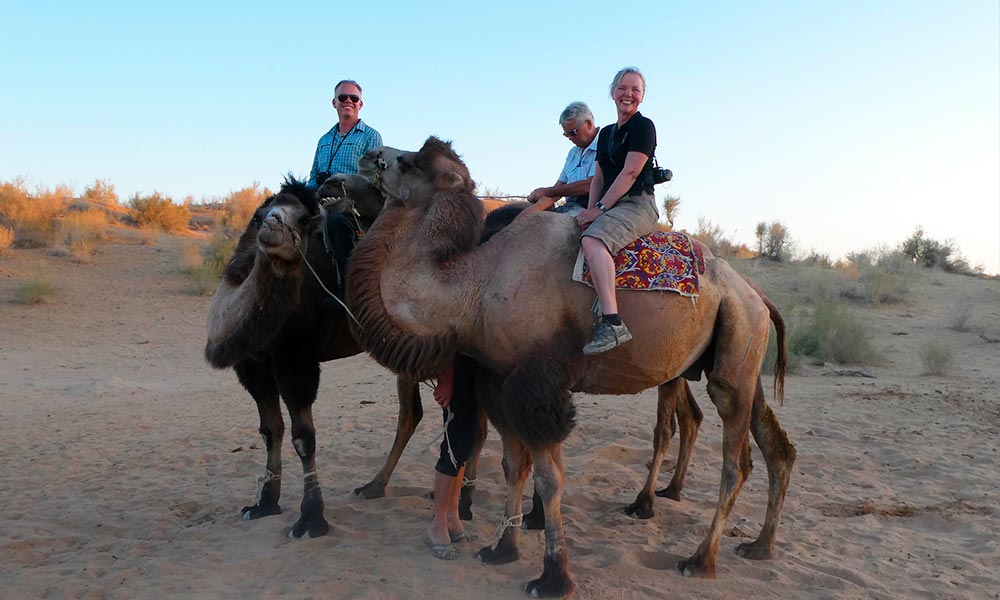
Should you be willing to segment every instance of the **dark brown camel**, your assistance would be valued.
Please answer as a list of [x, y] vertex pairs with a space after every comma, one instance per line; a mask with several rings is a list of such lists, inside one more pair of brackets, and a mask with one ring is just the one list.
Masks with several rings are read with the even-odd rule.
[[[443, 372], [457, 351], [473, 356], [497, 376], [482, 404], [503, 438], [508, 489], [504, 523], [517, 523], [525, 478], [533, 464], [535, 485], [546, 506], [546, 547], [542, 575], [526, 587], [531, 596], [566, 596], [574, 590], [559, 510], [564, 478], [561, 444], [575, 423], [571, 392], [633, 393], [672, 381], [692, 368], [707, 372], [709, 394], [723, 421], [723, 470], [718, 508], [708, 535], [695, 553], [677, 566], [687, 575], [713, 577], [719, 540], [735, 498], [749, 472], [749, 434], [754, 433], [772, 478], [765, 524], [758, 539], [740, 548], [748, 558], [773, 557], [775, 532], [795, 451], [764, 402], [759, 373], [768, 335], [769, 309], [754, 289], [724, 262], [707, 253], [700, 299], [695, 304], [674, 294], [619, 293], [620, 311], [636, 337], [630, 342], [603, 355], [587, 358], [580, 351], [591, 327], [592, 290], [551, 273], [569, 273], [578, 250], [576, 225], [541, 214], [507, 228], [485, 244], [475, 246], [482, 227], [482, 207], [465, 166], [447, 143], [431, 138], [417, 154], [383, 148], [362, 160], [374, 169], [387, 207], [356, 249], [349, 269], [350, 307], [359, 318], [358, 339], [374, 358], [394, 371], [421, 380]], [[479, 551], [484, 562], [497, 563], [518, 559], [518, 527], [505, 527], [498, 546]]]

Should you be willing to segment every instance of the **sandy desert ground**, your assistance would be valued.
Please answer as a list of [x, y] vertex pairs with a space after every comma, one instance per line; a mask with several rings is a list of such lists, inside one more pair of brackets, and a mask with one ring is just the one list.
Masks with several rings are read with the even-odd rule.
[[[123, 230], [86, 266], [41, 250], [17, 250], [0, 260], [0, 426], [11, 457], [0, 469], [0, 597], [29, 598], [523, 598], [522, 584], [541, 573], [542, 533], [524, 532], [521, 561], [498, 567], [483, 566], [473, 556], [481, 543], [463, 544], [458, 561], [436, 561], [420, 541], [432, 507], [428, 498], [440, 419], [431, 407], [401, 461], [386, 498], [362, 501], [350, 492], [377, 472], [392, 441], [395, 423], [394, 377], [364, 355], [325, 364], [316, 414], [319, 470], [331, 532], [318, 539], [290, 540], [285, 535], [301, 500], [300, 467], [286, 436], [282, 514], [251, 522], [240, 520], [239, 508], [251, 503], [264, 462], [255, 408], [230, 371], [214, 372], [202, 359], [207, 298], [187, 294], [188, 279], [178, 269], [182, 240], [165, 235], [157, 246], [143, 246]], [[565, 445], [567, 480], [563, 510], [578, 598], [1000, 598], [1000, 345], [979, 337], [1000, 338], [1000, 282], [929, 272], [921, 276], [909, 303], [862, 312], [884, 364], [862, 368], [814, 365], [788, 378], [786, 403], [774, 409], [799, 451], [780, 529], [776, 561], [744, 561], [732, 551], [744, 536], [756, 536], [766, 504], [766, 470], [755, 448], [756, 469], [739, 497], [721, 546], [716, 580], [686, 580], [673, 566], [692, 552], [705, 534], [715, 507], [721, 462], [720, 422], [700, 382], [693, 387], [706, 415], [682, 502], [658, 499], [655, 518], [639, 522], [620, 510], [635, 497], [650, 453], [656, 392], [631, 397], [577, 395], [578, 426]], [[487, 440], [471, 530], [488, 539], [502, 513], [501, 448], [495, 433]], [[951, 377], [921, 376], [919, 345], [937, 335], [954, 346], [958, 367]], [[58, 287], [51, 304], [27, 307], [10, 302], [17, 287], [39, 273]], [[972, 302], [971, 332], [956, 332], [946, 327], [959, 302]], [[780, 268], [752, 274], [765, 290], [781, 285]], [[662, 486], [669, 480], [672, 456], [661, 475]]]

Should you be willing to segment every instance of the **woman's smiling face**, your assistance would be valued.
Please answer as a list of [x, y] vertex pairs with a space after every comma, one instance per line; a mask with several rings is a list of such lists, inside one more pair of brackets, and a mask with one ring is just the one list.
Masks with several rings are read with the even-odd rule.
[[632, 73], [628, 73], [622, 77], [614, 90], [612, 96], [619, 114], [624, 115], [630, 115], [636, 113], [644, 95], [644, 84], [642, 79], [638, 74]]

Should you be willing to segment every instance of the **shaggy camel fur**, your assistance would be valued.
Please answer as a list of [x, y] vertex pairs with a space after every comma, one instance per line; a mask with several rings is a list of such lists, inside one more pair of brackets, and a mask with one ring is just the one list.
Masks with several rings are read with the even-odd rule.
[[[533, 464], [535, 487], [544, 502], [546, 543], [542, 575], [526, 585], [531, 596], [567, 596], [574, 590], [560, 511], [564, 474], [561, 445], [575, 423], [571, 392], [634, 393], [670, 382], [691, 368], [707, 372], [709, 394], [723, 420], [723, 470], [718, 507], [708, 535], [692, 556], [677, 565], [687, 575], [713, 577], [719, 541], [727, 517], [750, 468], [748, 439], [752, 430], [772, 476], [766, 522], [758, 539], [741, 547], [741, 553], [753, 558], [773, 557], [774, 535], [795, 451], [764, 402], [758, 375], [766, 346], [769, 323], [768, 308], [755, 291], [728, 264], [707, 254], [700, 298], [696, 303], [677, 295], [626, 291], [619, 293], [620, 312], [635, 334], [633, 341], [602, 355], [586, 358], [581, 352], [592, 322], [593, 290], [568, 278], [578, 250], [578, 227], [566, 220], [544, 213], [510, 226], [483, 245], [476, 245], [482, 226], [482, 207], [466, 168], [448, 144], [432, 138], [415, 154], [382, 147], [362, 159], [387, 199], [382, 214], [356, 248], [349, 270], [349, 306], [359, 318], [357, 339], [374, 358], [392, 370], [418, 380], [435, 377], [461, 352], [474, 357], [488, 368], [483, 405], [503, 439], [507, 482], [505, 524], [518, 522], [524, 480]], [[518, 527], [505, 527], [498, 545], [478, 553], [484, 562], [499, 563], [518, 559]]]
[[[234, 368], [241, 383], [256, 401], [260, 419], [260, 430], [267, 452], [266, 471], [255, 503], [242, 509], [243, 518], [252, 519], [280, 513], [281, 447], [285, 426], [278, 397], [283, 399], [291, 418], [293, 446], [303, 465], [304, 488], [301, 515], [289, 532], [292, 537], [323, 535], [328, 529], [315, 462], [315, 433], [311, 407], [315, 400], [320, 376], [320, 362], [353, 356], [362, 351], [350, 334], [345, 312], [325, 310], [320, 303], [327, 295], [303, 263], [303, 253], [328, 289], [333, 289], [335, 274], [322, 240], [322, 216], [317, 193], [292, 179], [257, 209], [225, 270], [224, 278], [211, 301], [205, 357], [214, 368]], [[394, 468], [423, 413], [416, 381], [401, 376], [397, 382], [400, 413], [396, 437], [386, 463], [372, 481], [354, 491], [367, 499], [382, 496]], [[365, 193], [371, 182], [364, 178], [349, 175], [339, 182], [340, 189], [327, 188], [328, 196], [351, 196], [362, 226], [367, 227], [382, 208], [382, 196]], [[464, 492], [465, 512], [469, 512], [469, 492]], [[475, 471], [474, 461], [470, 461], [471, 477]]]

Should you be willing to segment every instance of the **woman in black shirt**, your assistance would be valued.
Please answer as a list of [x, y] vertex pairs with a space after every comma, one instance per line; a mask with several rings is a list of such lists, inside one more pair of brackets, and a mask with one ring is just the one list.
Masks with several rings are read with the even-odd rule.
[[584, 348], [584, 354], [595, 354], [607, 351], [631, 339], [632, 335], [619, 317], [615, 289], [614, 254], [637, 238], [655, 231], [659, 217], [653, 192], [652, 163], [656, 145], [655, 127], [652, 121], [639, 113], [638, 108], [644, 97], [645, 79], [635, 67], [627, 67], [617, 73], [610, 87], [610, 94], [615, 104], [618, 116], [616, 123], [602, 128], [598, 139], [596, 172], [591, 185], [588, 208], [576, 217], [582, 228], [581, 244], [601, 307], [602, 317], [596, 321], [591, 339]]

